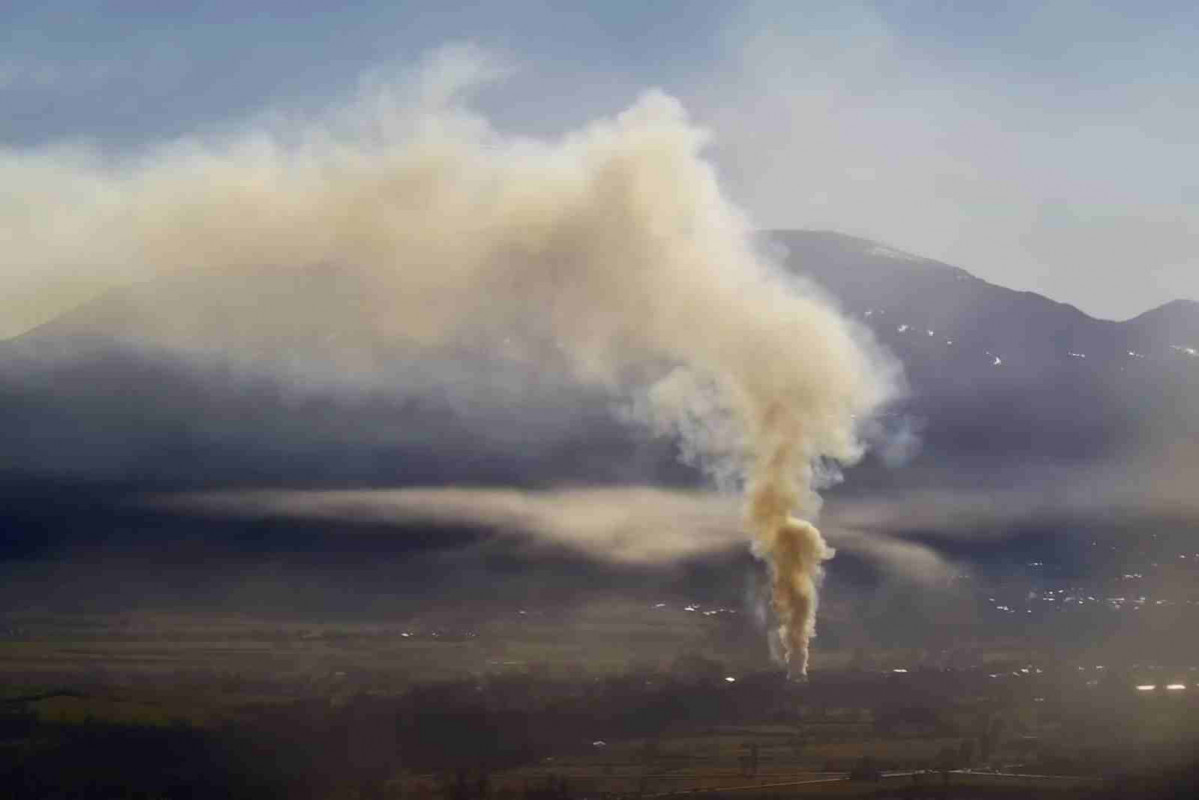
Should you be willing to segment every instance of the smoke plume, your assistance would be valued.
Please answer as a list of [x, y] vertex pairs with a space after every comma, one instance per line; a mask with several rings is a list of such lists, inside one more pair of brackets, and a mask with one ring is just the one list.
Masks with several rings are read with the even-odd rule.
[[729, 550], [744, 538], [739, 534], [736, 501], [724, 494], [672, 491], [650, 487], [613, 487], [540, 491], [524, 491], [508, 488], [439, 487], [372, 490], [283, 490], [210, 492], [146, 498], [152, 506], [217, 516], [322, 519], [336, 522], [423, 523], [469, 524], [488, 527], [502, 533], [524, 535], [541, 544], [565, 547], [598, 561], [620, 565], [645, 566], [668, 564]]
[[[148, 496], [138, 502], [150, 507], [219, 518], [276, 518], [296, 520], [323, 520], [333, 523], [380, 523], [402, 527], [408, 524], [468, 524], [524, 539], [534, 545], [567, 548], [599, 562], [625, 566], [650, 567], [670, 565], [727, 552], [744, 544], [736, 499], [725, 493], [670, 490], [656, 487], [634, 485], [544, 490], [451, 486], [445, 487], [351, 490], [230, 490]], [[965, 567], [950, 562], [926, 545], [888, 535], [886, 523], [898, 527], [908, 521], [903, 516], [888, 520], [872, 518], [875, 528], [852, 529], [841, 521], [854, 519], [855, 504], [835, 501], [824, 508], [827, 532], [839, 551], [847, 551], [872, 562], [890, 576], [923, 586], [939, 586]]]
[[[22, 271], [5, 277], [28, 316], [36, 298], [77, 297], [97, 286], [120, 286], [173, 273], [201, 273], [229, 278], [229, 303], [236, 304], [237, 277], [266, 269], [290, 271], [335, 264], [368, 287], [354, 313], [382, 339], [435, 359], [483, 350], [514, 361], [563, 369], [580, 382], [630, 399], [629, 408], [660, 432], [679, 436], [686, 455], [745, 493], [745, 524], [773, 572], [774, 602], [792, 674], [804, 674], [822, 561], [832, 555], [815, 527], [801, 520], [818, 512], [817, 479], [824, 466], [860, 458], [859, 423], [889, 396], [893, 375], [862, 333], [810, 289], [780, 277], [753, 244], [748, 220], [723, 196], [713, 169], [702, 155], [706, 137], [673, 98], [651, 90], [624, 112], [551, 140], [505, 136], [464, 104], [464, 91], [495, 70], [471, 50], [444, 51], [407, 87], [372, 86], [355, 100], [318, 118], [257, 127], [210, 140], [177, 142], [137, 156], [112, 159], [81, 150], [0, 153], [0, 224], [8, 261]], [[167, 304], [146, 310], [149, 338], [186, 347], [197, 333], [179, 325], [180, 310]], [[251, 313], [264, 331], [297, 309], [261, 307]], [[345, 321], [323, 318], [332, 331]]]

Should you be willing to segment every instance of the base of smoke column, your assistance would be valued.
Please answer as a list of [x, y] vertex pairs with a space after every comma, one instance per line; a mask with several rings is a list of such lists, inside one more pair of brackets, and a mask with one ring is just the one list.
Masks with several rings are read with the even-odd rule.
[[787, 673], [787, 678], [789, 682], [800, 685], [806, 685], [809, 681], [809, 676], [805, 673], [793, 673], [789, 671]]

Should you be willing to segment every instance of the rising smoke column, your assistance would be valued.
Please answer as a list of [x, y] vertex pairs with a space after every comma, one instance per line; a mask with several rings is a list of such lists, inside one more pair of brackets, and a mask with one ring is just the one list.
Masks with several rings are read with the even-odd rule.
[[803, 482], [810, 483], [809, 465], [795, 462], [795, 450], [802, 442], [801, 421], [790, 417], [785, 406], [781, 403], [770, 408], [764, 421], [763, 450], [756, 455], [748, 487], [747, 518], [760, 552], [765, 554], [771, 569], [772, 604], [779, 626], [778, 632], [789, 674], [802, 677], [806, 675], [810, 639], [814, 636], [818, 581], [822, 562], [835, 554], [814, 525], [791, 515], [799, 507]]
[[[581, 383], [608, 390], [661, 432], [679, 436], [685, 456], [708, 468], [721, 482], [745, 490], [745, 524], [773, 573], [774, 601], [790, 672], [804, 674], [821, 562], [832, 554], [815, 528], [802, 519], [818, 512], [815, 470], [827, 462], [853, 463], [862, 453], [857, 428], [891, 393], [893, 372], [852, 324], [802, 284], [781, 276], [755, 246], [750, 224], [724, 196], [702, 152], [706, 138], [673, 98], [651, 91], [625, 112], [550, 140], [504, 136], [462, 103], [462, 91], [485, 67], [474, 53], [449, 50], [406, 89], [377, 88], [325, 115], [281, 130], [257, 127], [216, 141], [173, 142], [118, 161], [80, 150], [0, 151], [0, 233], [12, 273], [0, 272], [0, 281], [28, 312], [31, 297], [78, 296], [72, 287], [117, 286], [184, 272], [226, 279], [233, 303], [240, 276], [268, 269], [293, 274], [317, 264], [337, 265], [369, 288], [355, 313], [379, 338], [429, 359], [452, 358], [465, 350], [566, 371]], [[207, 334], [181, 325], [188, 297], [164, 296], [141, 309], [144, 337], [186, 349]], [[335, 331], [348, 325], [328, 308], [259, 307], [230, 349], [268, 349], [274, 324], [302, 313]]]

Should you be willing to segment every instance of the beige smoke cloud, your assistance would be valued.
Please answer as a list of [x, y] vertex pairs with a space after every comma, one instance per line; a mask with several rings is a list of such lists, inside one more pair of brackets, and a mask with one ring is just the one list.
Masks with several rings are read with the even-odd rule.
[[[505, 488], [442, 487], [358, 490], [251, 490], [206, 492], [145, 498], [152, 506], [223, 517], [267, 517], [327, 521], [331, 523], [428, 524], [470, 524], [528, 538], [535, 543], [565, 547], [597, 561], [619, 565], [653, 567], [729, 552], [745, 543], [744, 521], [734, 495], [709, 492], [672, 490], [647, 486], [617, 486], [534, 491]], [[848, 528], [842, 520], [852, 520], [855, 504], [833, 503], [825, 510], [826, 526], [837, 548], [866, 557], [896, 577], [932, 587], [943, 583], [963, 568], [951, 564], [926, 546], [886, 535], [885, 531]], [[901, 518], [882, 520], [884, 529], [907, 521]]]
[[[383, 340], [434, 355], [504, 346], [504, 357], [560, 365], [579, 381], [623, 396], [639, 385], [632, 409], [659, 432], [680, 436], [689, 455], [747, 492], [745, 516], [758, 553], [770, 563], [790, 671], [804, 674], [822, 561], [832, 554], [815, 527], [798, 519], [818, 512], [814, 468], [824, 462], [852, 463], [860, 457], [859, 423], [891, 395], [894, 373], [859, 329], [804, 286], [783, 280], [755, 248], [747, 219], [724, 197], [713, 169], [702, 155], [706, 137], [671, 96], [649, 91], [627, 110], [550, 141], [504, 136], [462, 103], [462, 90], [494, 70], [478, 53], [460, 50], [443, 53], [405, 89], [372, 88], [354, 102], [313, 121], [255, 128], [214, 141], [177, 143], [117, 164], [83, 152], [0, 155], [0, 217], [8, 263], [21, 265], [23, 276], [4, 279], [27, 297], [77, 295], [62, 288], [82, 283], [122, 285], [170, 274], [216, 275], [229, 280], [229, 303], [236, 303], [237, 282], [266, 269], [289, 273], [326, 263], [350, 272], [367, 287], [352, 312]], [[178, 308], [164, 302], [146, 310], [153, 339], [184, 346], [194, 338]], [[296, 309], [266, 306], [250, 310], [265, 332]]]
[[348, 522], [397, 524], [412, 523], [470, 524], [528, 536], [540, 543], [562, 546], [599, 561], [630, 566], [657, 566], [726, 551], [745, 542], [735, 497], [699, 492], [681, 492], [649, 487], [618, 487], [536, 491], [499, 488], [432, 487], [399, 489], [310, 491], [290, 490], [213, 492], [152, 499], [154, 505], [222, 516], [268, 516]]

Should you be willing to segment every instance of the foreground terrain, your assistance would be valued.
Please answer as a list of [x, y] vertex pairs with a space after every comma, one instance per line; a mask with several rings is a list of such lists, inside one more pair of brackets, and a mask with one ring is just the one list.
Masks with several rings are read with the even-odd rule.
[[[639, 660], [591, 659], [576, 630], [556, 629], [551, 620], [523, 628], [490, 622], [473, 631], [434, 628], [427, 622], [363, 624], [152, 615], [10, 617], [0, 652], [2, 771], [13, 796], [285, 797], [643, 797], [701, 793], [735, 796], [1014, 797], [1168, 796], [1195, 761], [1199, 719], [1199, 674], [1182, 667], [1066, 664], [1002, 646], [975, 652], [975, 665], [888, 667], [911, 653], [822, 652], [806, 685], [786, 682], [775, 668], [724, 658], [705, 644], [700, 616], [685, 612], [655, 623], [662, 648], [638, 651]], [[592, 644], [602, 652], [604, 617], [592, 618]]]

